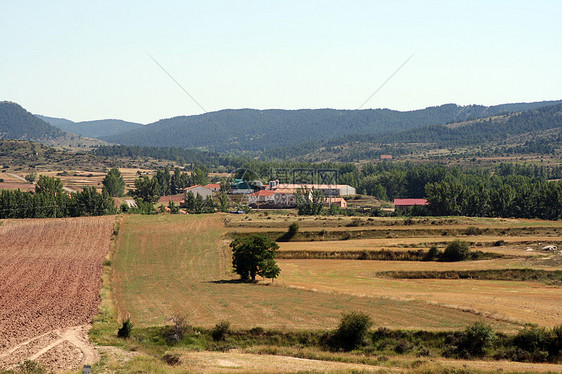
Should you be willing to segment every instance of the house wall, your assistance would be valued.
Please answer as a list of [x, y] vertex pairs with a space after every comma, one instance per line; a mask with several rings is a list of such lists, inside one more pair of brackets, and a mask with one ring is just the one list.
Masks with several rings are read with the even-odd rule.
[[212, 196], [212, 190], [202, 186], [199, 186], [192, 188], [185, 191], [184, 196], [186, 198], [187, 198], [187, 194], [191, 191], [196, 198], [197, 194], [201, 195], [203, 199], [205, 199], [209, 196]]

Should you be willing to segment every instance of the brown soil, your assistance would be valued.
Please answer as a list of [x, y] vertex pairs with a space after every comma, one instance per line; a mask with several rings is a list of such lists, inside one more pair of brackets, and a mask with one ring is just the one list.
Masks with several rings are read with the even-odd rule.
[[100, 298], [101, 278], [103, 261], [109, 250], [113, 228], [114, 216], [101, 217], [49, 219], [5, 220], [0, 228], [0, 367], [11, 367], [26, 359], [36, 360], [55, 370], [76, 368], [86, 361], [91, 362], [97, 360], [97, 354], [87, 339], [88, 324], [97, 313]]

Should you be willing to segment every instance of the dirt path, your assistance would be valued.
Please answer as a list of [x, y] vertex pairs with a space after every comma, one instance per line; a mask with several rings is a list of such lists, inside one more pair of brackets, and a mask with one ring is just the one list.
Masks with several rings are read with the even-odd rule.
[[0, 354], [0, 367], [5, 368], [12, 368], [16, 366], [21, 362], [27, 360], [33, 360], [45, 365], [54, 370], [72, 370], [80, 368], [85, 364], [92, 364], [98, 361], [100, 356], [94, 347], [88, 340], [87, 333], [91, 326], [89, 325], [83, 325], [62, 329], [54, 330], [34, 337], [12, 347], [8, 350]]

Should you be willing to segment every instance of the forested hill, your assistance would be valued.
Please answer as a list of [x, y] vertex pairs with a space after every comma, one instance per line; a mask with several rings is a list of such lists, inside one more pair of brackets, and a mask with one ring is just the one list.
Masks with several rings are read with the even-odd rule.
[[165, 119], [119, 135], [103, 137], [101, 139], [114, 143], [145, 146], [172, 146], [186, 148], [205, 148], [216, 152], [235, 151], [264, 151], [292, 145], [298, 143], [315, 142], [352, 135], [378, 135], [403, 131], [430, 125], [438, 125], [518, 111], [555, 104], [561, 102], [543, 102], [541, 103], [529, 103], [507, 104], [488, 107], [475, 105], [469, 106], [460, 106], [450, 104], [413, 111], [403, 112], [385, 109], [369, 110], [340, 110], [328, 109], [306, 110], [254, 110], [250, 109], [226, 110], [195, 116], [185, 116]]
[[546, 130], [562, 128], [562, 104], [544, 107], [515, 114], [488, 118], [450, 126], [446, 125], [423, 127], [399, 133], [386, 135], [376, 139], [372, 136], [371, 141], [377, 140], [386, 143], [435, 143], [441, 146], [451, 146], [469, 145], [503, 140], [509, 136]]
[[312, 160], [337, 160], [347, 162], [355, 160], [379, 158], [381, 154], [404, 154], [427, 151], [433, 149], [449, 149], [460, 147], [485, 146], [490, 152], [499, 147], [505, 152], [520, 153], [553, 154], [557, 149], [562, 149], [562, 104], [558, 104], [516, 113], [499, 115], [467, 121], [442, 125], [430, 125], [396, 133], [377, 135], [352, 135], [310, 143], [298, 144], [269, 151], [268, 155], [273, 158], [287, 158]]
[[54, 118], [40, 115], [36, 115], [37, 117], [54, 126], [68, 132], [87, 137], [94, 138], [98, 138], [106, 136], [112, 136], [141, 128], [143, 125], [136, 123], [113, 119], [76, 122], [61, 118]]
[[17, 104], [12, 102], [4, 101], [0, 103], [0, 138], [11, 139], [28, 140], [42, 142], [64, 137], [68, 134], [58, 128], [54, 127], [42, 120], [36, 117]]

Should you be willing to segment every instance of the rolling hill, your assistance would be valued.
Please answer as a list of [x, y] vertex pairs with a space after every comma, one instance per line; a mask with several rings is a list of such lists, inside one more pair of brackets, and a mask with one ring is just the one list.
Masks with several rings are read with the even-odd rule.
[[44, 121], [36, 117], [14, 102], [4, 101], [0, 103], [0, 138], [7, 139], [13, 139], [43, 142], [65, 137], [67, 133], [57, 128], [50, 125]]
[[0, 103], [0, 139], [10, 139], [31, 141], [57, 147], [65, 147], [88, 148], [105, 144], [108, 144], [100, 140], [85, 137], [67, 132], [53, 126], [32, 114], [15, 102], [4, 101]]
[[448, 104], [419, 110], [403, 112], [386, 109], [366, 110], [337, 110], [333, 109], [297, 110], [255, 110], [251, 109], [225, 110], [194, 116], [183, 116], [166, 119], [120, 134], [100, 138], [109, 142], [127, 145], [150, 146], [167, 146], [187, 148], [204, 148], [212, 151], [221, 152], [267, 151], [303, 143], [319, 142], [354, 135], [361, 137], [367, 135], [374, 136], [405, 131], [430, 125], [441, 125], [473, 119], [517, 112], [562, 103], [559, 101], [551, 102], [506, 104], [488, 107], [479, 105], [463, 106]]
[[39, 118], [55, 127], [74, 134], [92, 138], [98, 138], [116, 135], [141, 128], [143, 124], [136, 123], [115, 119], [109, 119], [89, 121], [75, 122], [67, 119], [50, 117], [39, 115], [35, 116]]
[[524, 154], [528, 153], [543, 154], [552, 154], [562, 147], [562, 103], [514, 113], [500, 115], [441, 125], [429, 125], [395, 133], [376, 135], [350, 135], [318, 142], [299, 144], [274, 150], [268, 153], [274, 157], [313, 160], [352, 161], [378, 158], [382, 154], [402, 154], [423, 153], [431, 150], [461, 148], [466, 151], [478, 147], [480, 154], [483, 147], [487, 148], [487, 152], [503, 152]]

